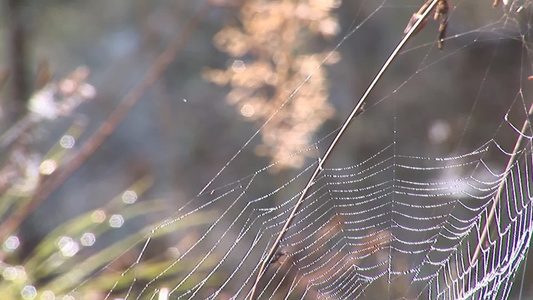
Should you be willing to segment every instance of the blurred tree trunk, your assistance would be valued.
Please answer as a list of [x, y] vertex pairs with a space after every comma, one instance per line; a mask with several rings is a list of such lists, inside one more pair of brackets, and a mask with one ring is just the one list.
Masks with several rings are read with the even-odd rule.
[[2, 104], [4, 109], [6, 125], [12, 124], [26, 113], [26, 104], [29, 92], [25, 74], [26, 66], [25, 28], [24, 27], [22, 11], [26, 0], [4, 0], [4, 17], [6, 21], [7, 34], [5, 42], [7, 51], [7, 58], [9, 66], [9, 70], [10, 76], [8, 84], [8, 95]]

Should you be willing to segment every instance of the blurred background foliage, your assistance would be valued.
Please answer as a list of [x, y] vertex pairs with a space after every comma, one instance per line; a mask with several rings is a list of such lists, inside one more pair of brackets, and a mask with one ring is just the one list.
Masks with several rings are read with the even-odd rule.
[[[37, 0], [4, 0], [1, 9], [0, 42], [1, 117], [0, 224], [2, 290], [8, 299], [53, 299], [74, 290], [73, 298], [101, 299], [112, 288], [118, 291], [130, 286], [108, 286], [117, 280], [106, 269], [123, 270], [131, 266], [142, 269], [136, 280], [147, 282], [161, 272], [164, 265], [195, 241], [215, 210], [196, 215], [199, 223], [157, 232], [156, 252], [147, 252], [142, 264], [135, 264], [136, 254], [118, 256], [144, 239], [152, 227], [196, 195], [238, 150], [242, 150], [212, 186], [221, 186], [276, 162], [270, 177], [262, 179], [265, 192], [293, 177], [300, 168], [318, 157], [323, 149], [307, 151], [318, 140], [338, 127], [401, 35], [412, 13], [421, 5], [420, 1], [296, 0], [265, 1], [261, 0], [161, 1], [135, 0], [91, 1]], [[392, 119], [399, 125], [393, 138], [401, 142], [397, 151], [413, 155], [446, 156], [473, 150], [491, 136], [521, 85], [523, 40], [501, 38], [503, 10], [491, 8], [489, 1], [465, 1], [453, 10], [447, 36], [472, 30], [472, 34], [461, 34], [447, 41], [443, 51], [428, 51], [427, 44], [435, 46], [437, 24], [427, 25], [384, 80], [338, 150], [331, 161], [332, 166], [344, 166], [361, 161], [391, 141]], [[401, 93], [395, 93], [394, 105], [385, 105], [401, 83]], [[243, 146], [259, 130], [258, 138]], [[482, 107], [472, 103], [483, 97]], [[334, 47], [347, 36], [340, 49]], [[424, 77], [414, 74], [424, 68]], [[76, 288], [88, 277], [90, 282]]]

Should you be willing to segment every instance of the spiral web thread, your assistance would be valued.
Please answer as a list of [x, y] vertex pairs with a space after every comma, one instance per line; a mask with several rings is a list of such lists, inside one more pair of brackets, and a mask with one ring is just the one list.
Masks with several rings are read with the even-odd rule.
[[[395, 113], [392, 121], [390, 141], [356, 164], [322, 169], [258, 285], [256, 296], [261, 299], [506, 299], [510, 294], [513, 281], [528, 252], [532, 229], [533, 171], [531, 111], [531, 97], [527, 97], [528, 83], [523, 77], [514, 99], [504, 101], [505, 111], [486, 140], [473, 150], [443, 157], [405, 154], [399, 132], [403, 118]], [[316, 161], [273, 188], [264, 188], [264, 182], [271, 180], [271, 165], [225, 185], [210, 188], [204, 193], [182, 205], [168, 218], [155, 227], [140, 241], [135, 262], [118, 275], [107, 296], [131, 299], [243, 299], [249, 296], [260, 266], [316, 165]], [[531, 69], [530, 53], [526, 39], [527, 35], [514, 13], [527, 10], [527, 2], [506, 4], [503, 17], [486, 27], [453, 36], [448, 40], [475, 37], [464, 44], [463, 49], [473, 46], [481, 34], [488, 31], [498, 34], [487, 39], [494, 42], [511, 38], [523, 43], [523, 63], [519, 71], [524, 78]], [[374, 103], [367, 111], [379, 110], [389, 105], [396, 92], [409, 83], [415, 75], [444, 62], [444, 58], [436, 58], [427, 50], [422, 63], [413, 75], [382, 99]], [[143, 261], [149, 260], [153, 253], [161, 253], [165, 258], [155, 271], [143, 269]], [[324, 149], [334, 132], [319, 140], [308, 151], [312, 153]], [[154, 240], [163, 235], [175, 240], [173, 247], [165, 248]], [[405, 56], [418, 49], [436, 47], [434, 41], [404, 51]], [[111, 264], [100, 272], [114, 272]], [[340, 45], [355, 33], [355, 29], [341, 41]], [[386, 1], [377, 10], [385, 8], [390, 3]], [[142, 274], [154, 272], [148, 280]], [[395, 109], [402, 104], [394, 102]]]

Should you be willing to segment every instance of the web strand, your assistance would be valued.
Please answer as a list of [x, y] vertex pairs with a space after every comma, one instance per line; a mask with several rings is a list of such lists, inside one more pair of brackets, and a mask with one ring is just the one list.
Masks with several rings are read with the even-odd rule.
[[[511, 298], [513, 278], [528, 253], [533, 229], [533, 169], [531, 116], [533, 112], [529, 82], [522, 85], [531, 65], [531, 50], [525, 38], [530, 24], [520, 25], [520, 19], [510, 10], [519, 7], [526, 13], [528, 2], [500, 5], [504, 15], [478, 25], [459, 23], [459, 14], [471, 4], [467, 1], [454, 1], [450, 7], [448, 37], [440, 39], [437, 22], [428, 22], [424, 30], [419, 30], [440, 1], [434, 0], [428, 2], [369, 85], [358, 92], [361, 96], [342, 125], [329, 127], [308, 147], [285, 158], [289, 160], [299, 153], [311, 158], [300, 170], [279, 174], [274, 173], [276, 162], [249, 169], [233, 178], [229, 170], [270, 122], [289, 104], [313, 76], [313, 72], [297, 86], [258, 128], [242, 139], [244, 143], [233, 156], [220, 162], [223, 166], [196, 196], [173, 207], [159, 224], [142, 230], [143, 235], [117, 259], [75, 288], [73, 293], [86, 287], [101, 274], [112, 274], [106, 298], [155, 299], [165, 289], [168, 299], [504, 299]], [[357, 43], [365, 26], [377, 26], [381, 12], [387, 20], [400, 13], [419, 9], [395, 1], [369, 2], [368, 17], [342, 37], [331, 53], [353, 40]], [[521, 65], [505, 76], [520, 75], [507, 81], [521, 84], [509, 88], [514, 95], [504, 94], [495, 70], [513, 62], [500, 54], [507, 42], [521, 45], [525, 54]], [[314, 70], [325, 68], [327, 57]], [[120, 261], [133, 257], [122, 269]], [[392, 69], [388, 69], [397, 56], [401, 56]], [[397, 71], [401, 77], [383, 76]], [[445, 39], [444, 51], [436, 50]], [[366, 6], [359, 9], [364, 16]], [[470, 72], [477, 65], [478, 73]], [[227, 182], [216, 185], [221, 178]]]
[[433, 0], [415, 23], [407, 32], [383, 65], [363, 95], [352, 110], [350, 114], [344, 122], [342, 126], [326, 151], [319, 161], [317, 166], [304, 188], [290, 215], [289, 216], [265, 259], [261, 265], [256, 281], [250, 293], [249, 299], [253, 300], [256, 288], [266, 267], [269, 263], [274, 255], [278, 247], [304, 200], [309, 190], [313, 185], [316, 178], [322, 170], [325, 163], [342, 136], [354, 118], [360, 111], [366, 100], [369, 95], [398, 54], [412, 35], [419, 29], [423, 22], [436, 5], [439, 0]]

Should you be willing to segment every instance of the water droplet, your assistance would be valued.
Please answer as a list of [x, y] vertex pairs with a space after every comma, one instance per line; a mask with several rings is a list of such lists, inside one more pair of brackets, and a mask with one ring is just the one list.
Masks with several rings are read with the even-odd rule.
[[161, 290], [159, 292], [158, 300], [168, 300], [169, 298], [169, 289], [165, 287], [163, 288], [161, 288]]

